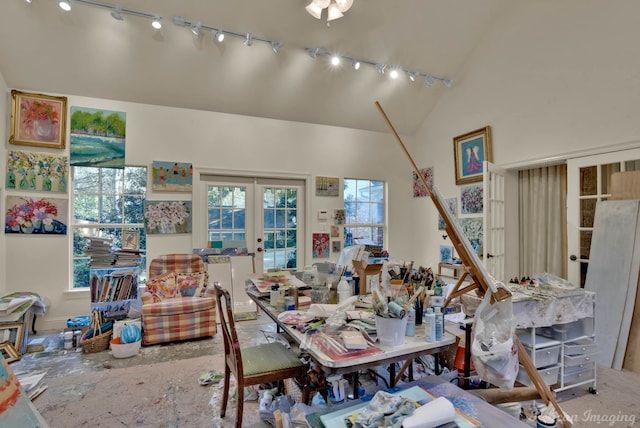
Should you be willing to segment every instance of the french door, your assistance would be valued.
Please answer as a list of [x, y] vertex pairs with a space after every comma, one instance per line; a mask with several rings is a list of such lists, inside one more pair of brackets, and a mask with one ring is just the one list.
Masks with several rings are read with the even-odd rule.
[[568, 280], [575, 285], [584, 286], [589, 262], [589, 257], [596, 205], [598, 201], [607, 200], [611, 192], [611, 175], [616, 172], [640, 170], [640, 148], [632, 149], [591, 156], [569, 159], [567, 163], [567, 231], [569, 260], [568, 265]]
[[213, 241], [223, 241], [235, 245], [246, 244], [248, 251], [255, 254], [255, 269], [258, 274], [271, 269], [297, 268], [304, 265], [305, 184], [305, 180], [251, 177], [243, 177], [212, 175], [200, 175], [200, 198], [202, 209], [206, 211], [204, 230], [206, 244]]

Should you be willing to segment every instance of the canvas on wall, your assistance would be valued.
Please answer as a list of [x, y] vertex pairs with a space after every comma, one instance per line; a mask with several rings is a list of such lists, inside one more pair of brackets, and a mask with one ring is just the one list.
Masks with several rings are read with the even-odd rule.
[[445, 263], [449, 263], [453, 261], [453, 253], [454, 249], [453, 246], [440, 245], [440, 262]]
[[192, 229], [192, 205], [191, 201], [145, 201], [144, 216], [145, 228], [146, 234], [163, 234], [190, 233]]
[[16, 151], [8, 151], [7, 165], [6, 188], [11, 189], [30, 190], [48, 192], [67, 192], [68, 159], [66, 156], [59, 156], [54, 154]]
[[[413, 184], [413, 197], [422, 197], [429, 196], [429, 191], [424, 185], [422, 181], [419, 177], [415, 171], [412, 172]], [[429, 188], [433, 187], [433, 167], [426, 168], [420, 169], [420, 172], [426, 181]]]
[[334, 212], [334, 223], [337, 225], [341, 225], [345, 223], [346, 217], [346, 210], [344, 209], [335, 209]]
[[[453, 197], [455, 198], [446, 198], [445, 200], [446, 206], [453, 217], [457, 217], [457, 198]], [[438, 230], [445, 230], [446, 226], [444, 218], [439, 214], [438, 215]]]
[[314, 258], [327, 258], [331, 255], [329, 254], [330, 246], [329, 248], [330, 238], [328, 233], [313, 233], [312, 242], [313, 253], [312, 256]]
[[125, 155], [126, 121], [126, 113], [121, 112], [74, 106], [71, 110], [70, 131], [70, 164], [74, 166], [117, 168], [124, 169]]
[[59, 198], [30, 198], [18, 196], [6, 196], [5, 233], [10, 234], [23, 234], [28, 235], [35, 234], [58, 235], [66, 235], [67, 231], [67, 226], [68, 200]]
[[152, 166], [152, 189], [155, 191], [165, 191], [192, 192], [192, 187], [193, 167], [191, 163], [187, 163], [166, 161], [153, 161]]
[[461, 188], [461, 214], [478, 214], [483, 212], [483, 185], [473, 185]]
[[471, 245], [479, 256], [482, 256], [483, 252], [483, 221], [482, 217], [469, 217], [467, 218], [460, 218], [459, 223], [465, 235], [469, 240]]
[[339, 177], [334, 177], [316, 176], [316, 196], [339, 196]]

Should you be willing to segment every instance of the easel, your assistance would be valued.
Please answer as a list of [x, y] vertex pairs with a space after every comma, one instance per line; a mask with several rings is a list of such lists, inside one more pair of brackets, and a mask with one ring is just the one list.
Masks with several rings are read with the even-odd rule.
[[[502, 301], [512, 296], [506, 288], [499, 288], [492, 282], [489, 274], [471, 245], [456, 219], [452, 216], [436, 186], [430, 187], [416, 164], [412, 158], [394, 127], [378, 101], [375, 101], [376, 105], [413, 167], [415, 172], [428, 192], [432, 201], [445, 222], [445, 229], [471, 279], [470, 283], [463, 288], [461, 288], [463, 282], [467, 279], [467, 275], [462, 275], [445, 301], [445, 308], [452, 299], [473, 290], [482, 298], [488, 290], [492, 293], [491, 302]], [[545, 405], [551, 403], [563, 422], [564, 427], [570, 428], [573, 424], [566, 417], [556, 400], [548, 385], [545, 384], [521, 342], [515, 334], [515, 340], [517, 345], [519, 361], [524, 367]]]

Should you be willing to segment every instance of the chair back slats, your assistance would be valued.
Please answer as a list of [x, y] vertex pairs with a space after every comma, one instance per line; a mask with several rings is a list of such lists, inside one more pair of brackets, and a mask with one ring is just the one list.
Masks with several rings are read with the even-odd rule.
[[222, 287], [219, 282], [215, 281], [214, 286], [216, 293], [217, 305], [220, 316], [220, 324], [223, 335], [224, 346], [225, 350], [225, 357], [229, 363], [232, 370], [237, 378], [242, 375], [243, 371], [242, 360], [239, 341], [238, 341], [232, 309], [231, 299], [229, 292]]

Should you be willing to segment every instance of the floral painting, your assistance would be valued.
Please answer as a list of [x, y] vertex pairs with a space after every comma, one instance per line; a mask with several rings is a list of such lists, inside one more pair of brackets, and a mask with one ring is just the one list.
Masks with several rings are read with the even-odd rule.
[[[456, 217], [457, 213], [457, 198], [453, 197], [455, 198], [449, 198], [445, 199], [446, 206], [453, 217]], [[439, 214], [438, 217], [438, 230], [445, 230], [446, 226], [444, 218]]]
[[330, 233], [332, 238], [336, 238], [340, 237], [340, 230], [339, 226], [335, 225], [331, 225], [330, 228]]
[[70, 153], [70, 164], [76, 166], [102, 167], [123, 169], [125, 158], [126, 113], [121, 112], [74, 106], [71, 110]]
[[346, 215], [346, 210], [344, 209], [335, 209], [334, 212], [334, 220], [335, 224], [340, 225], [341, 225], [345, 223]]
[[29, 190], [51, 192], [67, 192], [68, 157], [64, 156], [59, 156], [50, 154], [16, 151], [9, 151], [7, 162], [6, 189], [12, 189]]
[[5, 233], [10, 234], [28, 234], [67, 235], [67, 224], [68, 200], [56, 198], [29, 198], [17, 196], [7, 196], [6, 201], [7, 210], [5, 214]]
[[13, 144], [65, 149], [67, 98], [21, 92], [16, 90], [11, 90], [12, 100], [11, 131], [9, 142]]
[[463, 218], [459, 219], [459, 222], [465, 235], [469, 240], [473, 248], [480, 257], [483, 253], [483, 221], [482, 217], [470, 217], [468, 218]]
[[[425, 188], [423, 183], [415, 171], [412, 172], [413, 182], [413, 197], [422, 197], [429, 196], [429, 189]], [[426, 181], [429, 188], [433, 187], [433, 167], [420, 169], [420, 172]]]
[[453, 246], [440, 245], [440, 262], [445, 263], [449, 263], [453, 261]]
[[332, 241], [332, 247], [331, 251], [334, 253], [340, 253], [341, 251], [341, 242], [339, 241]]
[[327, 258], [330, 256], [329, 253], [330, 238], [328, 233], [313, 233], [312, 245], [313, 251], [312, 258]]
[[483, 212], [483, 185], [473, 185], [471, 186], [461, 188], [461, 214], [477, 214]]
[[190, 233], [192, 229], [192, 219], [191, 215], [192, 209], [192, 205], [191, 201], [146, 201], [144, 213], [145, 230], [147, 234], [163, 234]]
[[192, 192], [192, 184], [193, 168], [191, 163], [153, 161], [152, 166], [152, 189], [155, 191], [179, 191]]

